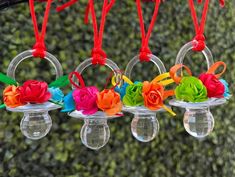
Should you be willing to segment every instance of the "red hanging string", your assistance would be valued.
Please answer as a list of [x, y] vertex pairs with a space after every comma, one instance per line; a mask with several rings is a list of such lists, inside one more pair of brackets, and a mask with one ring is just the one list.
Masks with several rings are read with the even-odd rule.
[[158, 13], [161, 0], [156, 0], [156, 2], [154, 11], [148, 30], [146, 35], [145, 30], [145, 28], [143, 16], [141, 6], [141, 0], [136, 0], [137, 11], [138, 13], [140, 25], [142, 39], [142, 43], [140, 51], [139, 57], [141, 61], [150, 61], [149, 54], [151, 54], [152, 53], [150, 49], [149, 48], [149, 41], [151, 34], [152, 31], [154, 27], [154, 24], [157, 18]]
[[[72, 85], [77, 89], [79, 89], [85, 87], [85, 83], [80, 73], [76, 72], [71, 72], [69, 75], [69, 80]], [[73, 81], [73, 77], [75, 76], [79, 83], [79, 85]]]
[[70, 6], [71, 6], [77, 2], [79, 1], [77, 0], [71, 0], [67, 2], [62, 5], [57, 7], [56, 10], [58, 12], [60, 12], [64, 10], [64, 9], [69, 7]]
[[33, 56], [36, 57], [44, 58], [45, 57], [45, 53], [46, 49], [45, 43], [44, 41], [46, 33], [46, 28], [50, 11], [50, 7], [51, 7], [52, 0], [48, 0], [46, 7], [46, 8], [43, 21], [41, 32], [39, 32], [38, 27], [36, 16], [34, 8], [34, 0], [29, 0], [30, 11], [32, 19], [34, 30], [36, 42], [33, 47], [33, 48], [35, 51], [33, 52]]
[[[188, 0], [189, 5], [191, 12], [191, 14], [195, 30], [196, 35], [195, 36], [193, 40], [195, 42], [194, 45], [193, 50], [196, 51], [200, 51], [204, 50], [205, 46], [205, 40], [204, 31], [206, 20], [208, 10], [209, 6], [209, 1], [211, 0], [205, 0], [204, 5], [204, 6], [200, 23], [200, 25], [197, 16], [197, 15], [194, 4], [194, 0]], [[223, 7], [225, 4], [225, 0], [220, 0], [220, 5]], [[202, 0], [198, 0], [198, 3], [202, 3]]]
[[92, 64], [97, 64], [104, 65], [106, 62], [107, 55], [106, 54], [102, 48], [102, 44], [104, 28], [106, 19], [106, 17], [108, 13], [114, 4], [115, 2], [115, 0], [111, 0], [110, 3], [108, 0], [104, 0], [101, 19], [99, 30], [98, 29], [97, 21], [96, 19], [96, 15], [94, 7], [94, 0], [89, 0], [88, 7], [87, 5], [86, 11], [85, 18], [84, 20], [86, 24], [88, 23], [88, 19], [89, 11], [91, 14], [93, 26], [94, 36], [94, 46], [91, 53], [92, 57]]

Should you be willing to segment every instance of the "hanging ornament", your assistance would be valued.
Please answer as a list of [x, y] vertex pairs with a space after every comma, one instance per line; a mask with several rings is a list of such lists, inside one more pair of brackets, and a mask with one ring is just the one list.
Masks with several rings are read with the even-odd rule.
[[[204, 138], [212, 132], [214, 125], [214, 120], [213, 116], [210, 111], [210, 107], [220, 105], [225, 103], [230, 96], [228, 87], [228, 83], [224, 80], [219, 80], [220, 76], [225, 72], [226, 68], [226, 64], [221, 61], [214, 63], [213, 58], [211, 52], [205, 44], [204, 29], [206, 18], [207, 13], [209, 5], [209, 0], [205, 0], [204, 7], [200, 24], [199, 24], [196, 13], [193, 0], [188, 0], [191, 13], [194, 24], [196, 35], [192, 41], [184, 45], [180, 50], [177, 56], [176, 61], [176, 65], [171, 68], [170, 73], [171, 77], [178, 85], [175, 90], [176, 99], [170, 100], [170, 105], [185, 108], [186, 110], [184, 117], [183, 123], [186, 130], [189, 134], [197, 138]], [[206, 73], [202, 73], [198, 78], [193, 76], [191, 70], [187, 66], [183, 65], [184, 58], [189, 50], [202, 52], [206, 59], [207, 66], [208, 70]], [[216, 70], [221, 66], [223, 67], [223, 71], [219, 74], [215, 74]], [[188, 75], [184, 77], [182, 71], [183, 67], [185, 69]], [[221, 6], [224, 6], [224, 1], [222, 0], [220, 2]], [[182, 75], [178, 76], [179, 71]], [[200, 3], [202, 2], [198, 1]]]
[[80, 136], [83, 144], [90, 149], [97, 150], [101, 148], [106, 145], [110, 137], [110, 132], [109, 127], [107, 123], [108, 120], [122, 116], [121, 110], [122, 106], [120, 95], [114, 91], [114, 87], [110, 89], [105, 88], [104, 90], [100, 92], [97, 87], [93, 86], [86, 87], [81, 75], [86, 68], [90, 66], [97, 65], [105, 66], [109, 67], [117, 78], [116, 82], [119, 83], [120, 81], [120, 70], [116, 64], [112, 60], [108, 59], [106, 53], [102, 49], [102, 39], [106, 17], [108, 13], [113, 5], [115, 1], [114, 0], [108, 1], [109, 0], [104, 0], [101, 20], [100, 25], [99, 31], [98, 28], [94, 6], [94, 0], [90, 0], [86, 10], [86, 15], [85, 22], [88, 23], [88, 18], [89, 12], [91, 12], [94, 34], [94, 47], [91, 54], [92, 56], [91, 58], [87, 59], [78, 66], [75, 71], [70, 74], [70, 81], [72, 85], [73, 90], [69, 94], [65, 96], [64, 101], [64, 110], [61, 112], [69, 112], [68, 115], [72, 117], [84, 120], [84, 124], [80, 132]]
[[[120, 95], [124, 104], [123, 111], [135, 114], [131, 124], [131, 130], [134, 137], [138, 140], [142, 142], [148, 142], [154, 139], [159, 131], [159, 125], [158, 121], [156, 117], [156, 113], [165, 110], [169, 112], [173, 115], [176, 115], [171, 109], [164, 104], [164, 100], [168, 97], [174, 95], [174, 92], [171, 90], [165, 90], [165, 86], [171, 83], [173, 83], [173, 79], [167, 79], [170, 75], [167, 73], [164, 65], [160, 59], [152, 54], [150, 49], [148, 45], [150, 36], [154, 26], [157, 16], [159, 7], [161, 2], [160, 0], [156, 0], [155, 8], [154, 12], [147, 34], [145, 33], [145, 29], [140, 0], [136, 0], [136, 4], [138, 12], [142, 37], [142, 46], [139, 55], [133, 58], [128, 64], [126, 68], [123, 78], [124, 83], [116, 88]], [[149, 61], [153, 62], [157, 67], [159, 71], [160, 75], [150, 82], [146, 81], [142, 82], [135, 81], [134, 83], [129, 79], [131, 75], [134, 66], [139, 62], [149, 62]], [[113, 80], [113, 85], [117, 85], [116, 84]]]
[[[63, 93], [59, 88], [64, 86], [68, 84], [68, 76], [62, 76], [63, 74], [62, 68], [60, 63], [56, 57], [46, 51], [46, 47], [44, 43], [44, 40], [46, 32], [46, 27], [51, 6], [52, 0], [48, 0], [44, 17], [41, 34], [40, 32], [39, 34], [36, 17], [34, 10], [34, 0], [30, 0], [29, 2], [32, 19], [34, 27], [36, 42], [32, 50], [28, 50], [23, 52], [18, 55], [11, 61], [7, 70], [7, 76], [0, 74], [0, 81], [1, 81], [9, 85], [4, 89], [3, 93], [4, 103], [8, 111], [15, 112], [20, 112], [24, 113], [24, 117], [21, 121], [20, 128], [22, 132], [27, 138], [35, 140], [42, 138], [48, 134], [52, 125], [52, 121], [50, 115], [49, 117], [48, 111], [54, 110], [60, 108], [63, 100]], [[54, 66], [57, 80], [48, 85], [46, 82], [42, 81], [33, 80], [29, 80], [25, 82], [21, 85], [15, 81], [15, 72], [19, 64], [23, 61], [32, 57], [39, 57], [48, 61]]]

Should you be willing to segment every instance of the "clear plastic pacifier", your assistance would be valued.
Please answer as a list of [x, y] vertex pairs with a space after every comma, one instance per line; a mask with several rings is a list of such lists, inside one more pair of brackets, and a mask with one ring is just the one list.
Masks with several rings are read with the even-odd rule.
[[[22, 132], [27, 138], [35, 140], [40, 139], [47, 135], [50, 130], [52, 125], [52, 121], [50, 116], [48, 113], [49, 111], [57, 109], [62, 107], [58, 105], [50, 102], [44, 102], [46, 103], [38, 104], [32, 104], [28, 103], [28, 104], [12, 108], [13, 107], [6, 107], [7, 110], [13, 112], [20, 112], [24, 113], [24, 115], [21, 121], [20, 128]], [[28, 50], [26, 51], [21, 53], [14, 58], [9, 65], [8, 69], [7, 70], [7, 75], [15, 80], [15, 72], [17, 68], [18, 65], [23, 61], [34, 56], [33, 55], [34, 50]], [[60, 63], [55, 56], [47, 52], [45, 52], [45, 60], [49, 61], [54, 67], [55, 69], [56, 74], [56, 78], [58, 78], [63, 75], [62, 67]]]
[[[68, 114], [68, 115], [72, 117], [84, 120], [84, 123], [80, 132], [80, 136], [83, 144], [87, 147], [94, 150], [97, 150], [101, 148], [106, 145], [109, 140], [110, 136], [110, 132], [108, 124], [108, 120], [120, 117], [122, 116], [122, 113], [118, 113], [114, 115], [108, 115], [103, 111], [98, 111], [93, 114], [89, 115], [86, 115], [82, 113], [82, 111], [75, 110]], [[112, 60], [106, 59], [105, 66], [109, 67], [117, 78], [119, 78], [119, 80], [117, 80], [118, 84], [120, 81], [119, 72], [120, 70], [119, 68]], [[93, 64], [92, 62], [92, 58], [88, 59], [87, 59], [78, 66], [75, 70], [76, 73], [82, 74], [82, 73], [85, 69]], [[78, 82], [74, 76], [73, 78], [73, 82], [77, 84], [78, 84]], [[75, 89], [74, 85], [72, 89]]]
[[[186, 130], [189, 134], [197, 138], [203, 138], [210, 134], [212, 131], [214, 127], [214, 119], [212, 114], [210, 111], [210, 107], [211, 107], [223, 104], [227, 101], [225, 97], [220, 97], [222, 98], [208, 98], [207, 100], [198, 102], [190, 102], [178, 99], [174, 99], [169, 102], [170, 105], [178, 107], [185, 108], [186, 110], [185, 114], [184, 115], [183, 123]], [[183, 46], [180, 50], [177, 56], [176, 61], [176, 65], [181, 66], [183, 66], [183, 63], [187, 52], [193, 49], [195, 45], [196, 44], [193, 43], [197, 41], [191, 41]], [[205, 47], [205, 49], [201, 51], [205, 57], [207, 65], [208, 70], [215, 65], [211, 51], [207, 48], [209, 47]], [[180, 72], [182, 75], [182, 69], [181, 67]]]

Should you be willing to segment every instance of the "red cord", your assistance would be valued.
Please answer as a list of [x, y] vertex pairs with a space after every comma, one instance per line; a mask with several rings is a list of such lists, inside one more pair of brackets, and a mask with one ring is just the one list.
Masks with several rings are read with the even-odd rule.
[[115, 0], [111, 0], [110, 3], [108, 0], [104, 0], [101, 19], [99, 30], [98, 29], [97, 21], [96, 19], [96, 15], [94, 7], [94, 0], [89, 0], [89, 2], [86, 10], [85, 19], [84, 18], [85, 23], [88, 23], [88, 18], [89, 12], [91, 13], [93, 26], [94, 36], [94, 47], [93, 47], [91, 55], [92, 55], [92, 64], [96, 65], [94, 64], [104, 65], [106, 62], [107, 55], [106, 54], [103, 50], [102, 47], [102, 42], [104, 29], [106, 18], [107, 15], [110, 10], [114, 4], [115, 2]]
[[39, 33], [37, 21], [35, 12], [34, 7], [34, 0], [29, 0], [30, 11], [32, 19], [34, 30], [36, 42], [32, 49], [36, 50], [33, 52], [33, 56], [36, 57], [44, 58], [45, 57], [45, 53], [46, 49], [45, 43], [44, 41], [46, 33], [46, 28], [50, 11], [50, 7], [51, 7], [52, 0], [48, 0], [44, 16], [44, 18], [42, 26], [41, 32]]
[[145, 32], [145, 28], [143, 16], [141, 8], [141, 0], [136, 0], [137, 11], [138, 13], [140, 25], [142, 40], [142, 45], [140, 51], [139, 57], [141, 61], [150, 61], [149, 54], [151, 54], [151, 50], [149, 48], [149, 41], [151, 34], [152, 31], [154, 27], [154, 24], [157, 18], [158, 13], [161, 0], [156, 0], [156, 2], [154, 12], [152, 17], [151, 22], [148, 29], [147, 34]]
[[[199, 23], [196, 12], [194, 4], [194, 0], [188, 0], [189, 5], [191, 12], [192, 19], [194, 24], [195, 32], [196, 34], [193, 40], [195, 42], [194, 45], [193, 50], [196, 51], [201, 51], [205, 49], [205, 40], [204, 31], [206, 20], [208, 10], [209, 6], [209, 1], [211, 0], [205, 0], [204, 6], [201, 19], [200, 24]], [[225, 3], [225, 0], [220, 0], [220, 5], [223, 7]], [[202, 3], [202, 0], [198, 0], [198, 3]]]
[[69, 7], [70, 6], [71, 6], [77, 2], [79, 1], [77, 0], [71, 0], [66, 3], [62, 5], [57, 7], [56, 10], [58, 12], [60, 12], [64, 10], [64, 9]]
[[[71, 72], [69, 75], [69, 80], [72, 85], [77, 89], [79, 89], [85, 87], [85, 83], [80, 73], [76, 72]], [[77, 78], [78, 82], [80, 85], [79, 85], [73, 81], [73, 77], [75, 76]]]

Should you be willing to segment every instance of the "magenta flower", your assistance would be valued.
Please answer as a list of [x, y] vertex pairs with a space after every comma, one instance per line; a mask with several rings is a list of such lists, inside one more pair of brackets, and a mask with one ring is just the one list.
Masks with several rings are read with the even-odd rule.
[[89, 87], [85, 87], [74, 90], [73, 94], [73, 98], [75, 102], [76, 110], [81, 111], [85, 115], [91, 115], [97, 112], [98, 111], [97, 102], [96, 104], [97, 97], [97, 93], [99, 92], [97, 88], [93, 86]]

